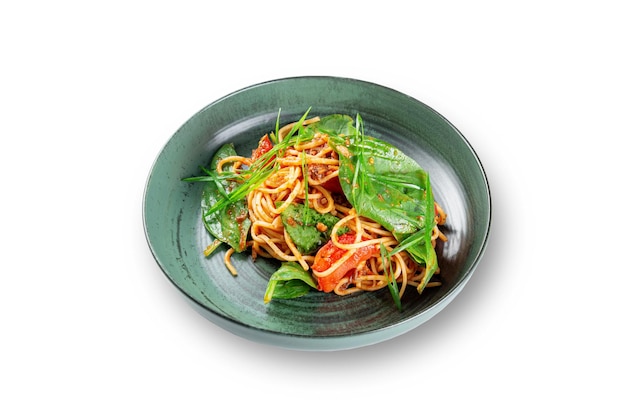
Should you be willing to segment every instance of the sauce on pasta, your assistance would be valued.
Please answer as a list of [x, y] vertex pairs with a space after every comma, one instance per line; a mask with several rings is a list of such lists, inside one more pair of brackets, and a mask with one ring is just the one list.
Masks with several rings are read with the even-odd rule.
[[[424, 287], [441, 285], [434, 281], [425, 282], [426, 267], [418, 262], [405, 250], [394, 252], [399, 243], [392, 230], [387, 230], [381, 224], [360, 215], [348, 201], [342, 191], [339, 175], [341, 149], [329, 143], [329, 134], [317, 131], [314, 136], [302, 141], [295, 141], [263, 163], [275, 166], [272, 172], [245, 195], [250, 224], [249, 233], [243, 238], [252, 258], [264, 257], [298, 264], [302, 270], [312, 275], [317, 286], [317, 290], [342, 296], [361, 291], [377, 291], [390, 285], [391, 279], [397, 287], [397, 293], [400, 298], [411, 287], [416, 287], [421, 292]], [[281, 215], [292, 205], [300, 205], [317, 213], [335, 216], [337, 220], [331, 228], [319, 221], [314, 227], [329, 237], [314, 253], [302, 253], [285, 226], [285, 221], [298, 227], [294, 218]], [[273, 138], [269, 135], [263, 135], [258, 146], [249, 157], [234, 155], [221, 159], [216, 167], [218, 175], [227, 171], [237, 173], [243, 178], [250, 174], [250, 168], [272, 149], [276, 143], [281, 143], [294, 129], [318, 122], [320, 118], [303, 119], [300, 126], [294, 123], [283, 126]], [[438, 226], [445, 224], [447, 214], [435, 201], [434, 206], [434, 225], [429, 241], [434, 247], [437, 241], [445, 242], [447, 238]], [[232, 262], [231, 257], [235, 250], [231, 247], [224, 254], [224, 263], [234, 276], [238, 273]]]

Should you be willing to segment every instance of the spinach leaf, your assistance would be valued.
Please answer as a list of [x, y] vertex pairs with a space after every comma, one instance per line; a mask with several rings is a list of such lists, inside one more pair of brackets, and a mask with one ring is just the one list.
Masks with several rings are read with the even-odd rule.
[[305, 271], [299, 263], [293, 262], [284, 262], [277, 271], [272, 274], [268, 283], [264, 297], [264, 302], [269, 303], [273, 298], [282, 299], [286, 299], [299, 297], [309, 292], [310, 288], [317, 288], [317, 284], [309, 273]]
[[[249, 176], [241, 182], [239, 187], [233, 188], [231, 192], [222, 196], [206, 213], [211, 214], [222, 210], [232, 204], [245, 198], [251, 190], [253, 190], [263, 183], [267, 178], [279, 168], [276, 156], [282, 155], [287, 148], [303, 140], [298, 135], [308, 115], [310, 108], [309, 108], [286, 135], [281, 142], [277, 143], [269, 150], [252, 163], [248, 170]], [[189, 181], [208, 181], [207, 176], [183, 179]], [[275, 133], [271, 133], [270, 137], [275, 138]], [[279, 120], [277, 119], [276, 125], [279, 126]], [[238, 179], [243, 179], [240, 175]]]
[[[373, 137], [364, 134], [360, 118], [357, 114], [357, 124], [352, 137], [330, 136], [331, 145], [338, 152], [340, 159], [339, 177], [342, 189], [346, 197], [360, 215], [376, 221], [393, 233], [400, 245], [391, 255], [405, 249], [419, 264], [426, 266], [426, 277], [418, 289], [421, 292], [437, 268], [437, 259], [430, 240], [434, 225], [434, 203], [428, 174], [419, 164], [392, 145]], [[343, 126], [343, 131], [351, 131]]]
[[245, 200], [238, 200], [227, 205], [214, 212], [209, 211], [217, 202], [240, 186], [236, 181], [230, 179], [228, 174], [233, 169], [229, 166], [224, 167], [224, 173], [220, 176], [216, 170], [218, 163], [224, 158], [237, 155], [233, 145], [229, 143], [221, 146], [211, 160], [210, 170], [206, 170], [207, 177], [213, 180], [206, 180], [202, 193], [201, 205], [203, 222], [207, 230], [217, 239], [230, 245], [235, 251], [240, 252], [246, 248], [247, 236], [251, 223], [248, 217], [247, 205]]
[[354, 137], [356, 134], [356, 130], [353, 119], [350, 116], [341, 114], [333, 114], [321, 118], [318, 122], [310, 124], [303, 129], [302, 135], [311, 135], [311, 138], [315, 132], [327, 133], [330, 136], [338, 137], [347, 136]]
[[310, 254], [326, 243], [330, 238], [331, 230], [340, 219], [330, 214], [323, 214], [313, 210], [306, 210], [306, 206], [302, 204], [294, 203], [288, 206], [281, 214], [281, 220], [285, 229], [298, 249], [303, 254]]

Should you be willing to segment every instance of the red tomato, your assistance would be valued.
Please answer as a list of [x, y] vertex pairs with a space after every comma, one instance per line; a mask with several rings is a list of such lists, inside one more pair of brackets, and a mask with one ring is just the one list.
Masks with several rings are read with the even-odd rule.
[[[380, 252], [376, 245], [368, 245], [357, 249], [354, 254], [335, 269], [330, 275], [323, 277], [318, 277], [318, 290], [326, 292], [332, 292], [340, 280], [354, 270], [359, 263], [370, 258]], [[311, 269], [316, 272], [322, 272], [328, 269], [344, 255], [347, 251], [336, 246], [331, 240], [324, 245], [317, 253]], [[346, 244], [354, 243], [355, 239], [355, 234], [349, 233], [338, 237], [339, 243]]]
[[260, 140], [258, 146], [255, 150], [253, 150], [251, 157], [252, 161], [255, 161], [263, 155], [273, 148], [273, 144], [266, 133]]
[[332, 192], [339, 193], [343, 193], [338, 177], [334, 177], [321, 184], [323, 187], [328, 190]]

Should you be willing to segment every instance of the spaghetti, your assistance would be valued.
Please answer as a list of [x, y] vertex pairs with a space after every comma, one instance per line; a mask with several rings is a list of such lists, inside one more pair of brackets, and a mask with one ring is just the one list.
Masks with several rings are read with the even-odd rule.
[[[307, 141], [296, 141], [273, 156], [275, 169], [259, 184], [248, 192], [245, 198], [251, 223], [246, 245], [251, 251], [252, 258], [262, 257], [300, 264], [302, 270], [310, 272], [317, 282], [318, 290], [343, 296], [361, 291], [377, 291], [389, 285], [392, 279], [396, 285], [399, 297], [403, 296], [409, 287], [417, 287], [420, 292], [425, 287], [442, 285], [438, 282], [426, 281], [426, 267], [417, 262], [406, 250], [394, 252], [399, 243], [394, 234], [375, 221], [358, 214], [341, 191], [339, 180], [340, 157], [329, 141], [329, 134], [317, 132]], [[302, 253], [287, 230], [283, 213], [292, 205], [302, 206], [317, 213], [335, 216], [339, 220], [330, 228], [321, 222], [314, 226], [321, 232], [328, 233], [329, 240], [314, 253]], [[225, 167], [245, 178], [250, 175], [250, 167], [274, 145], [266, 134], [250, 157], [232, 156], [222, 159], [217, 165], [217, 173], [223, 173]], [[446, 235], [438, 227], [446, 222], [446, 212], [435, 202], [431, 243], [434, 247], [437, 241], [447, 241]], [[279, 129], [274, 142], [281, 143], [297, 124], [293, 123]], [[225, 253], [224, 262], [234, 276], [237, 272], [231, 261], [232, 248]], [[302, 126], [317, 122], [319, 118], [304, 120]]]

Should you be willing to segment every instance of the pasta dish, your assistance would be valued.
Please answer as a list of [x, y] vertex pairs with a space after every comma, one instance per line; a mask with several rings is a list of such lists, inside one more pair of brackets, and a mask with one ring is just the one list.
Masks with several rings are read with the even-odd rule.
[[359, 114], [355, 120], [345, 114], [308, 118], [308, 111], [300, 120], [280, 127], [277, 120], [275, 131], [261, 137], [258, 147], [248, 156], [237, 155], [232, 144], [224, 145], [213, 158], [211, 165], [202, 176], [185, 178], [186, 181], [204, 182], [202, 206], [204, 223], [216, 240], [204, 251], [207, 257], [219, 246], [225, 243], [229, 246], [224, 255], [224, 264], [234, 276], [238, 271], [231, 259], [232, 253], [249, 251], [253, 259], [263, 257], [279, 260], [282, 265], [269, 280], [264, 300], [298, 297], [313, 289], [342, 296], [362, 291], [377, 291], [387, 287], [399, 309], [402, 296], [412, 287], [420, 293], [427, 287], [441, 284], [430, 279], [439, 272], [435, 249], [436, 242], [448, 240], [440, 228], [446, 221], [446, 212], [434, 201], [428, 174], [418, 164], [391, 145], [366, 135]]

